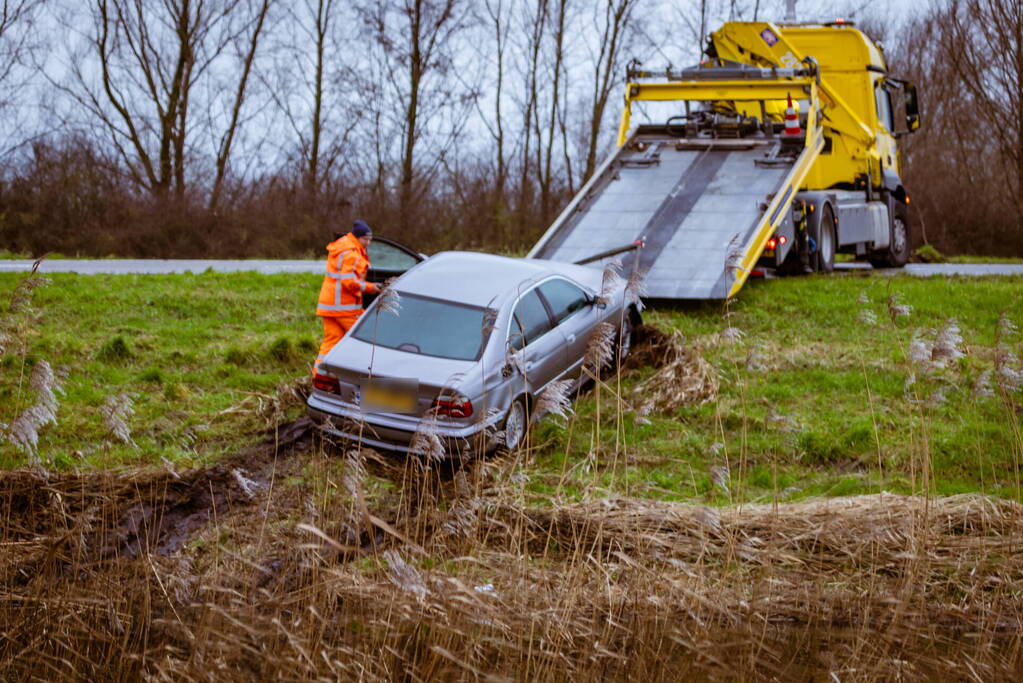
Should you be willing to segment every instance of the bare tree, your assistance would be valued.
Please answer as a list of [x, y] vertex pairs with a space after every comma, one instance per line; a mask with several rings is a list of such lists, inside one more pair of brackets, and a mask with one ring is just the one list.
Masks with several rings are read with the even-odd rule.
[[[196, 92], [201, 92], [209, 112], [207, 121], [214, 143], [212, 153], [213, 179], [209, 205], [214, 209], [220, 198], [232, 151], [242, 119], [242, 110], [258, 44], [272, 0], [92, 0], [91, 12], [90, 55], [73, 55], [71, 67], [75, 83], [61, 86], [93, 120], [98, 121], [134, 182], [156, 197], [171, 193], [183, 198], [189, 181], [188, 163], [193, 149], [189, 142], [195, 119]], [[235, 55], [241, 62], [237, 71], [226, 64]], [[238, 80], [225, 89], [223, 82], [225, 73]], [[224, 101], [221, 92], [230, 93]]]
[[336, 0], [303, 0], [289, 7], [276, 35], [273, 50], [276, 68], [267, 70], [262, 76], [266, 89], [284, 118], [294, 137], [281, 140], [281, 146], [286, 155], [294, 154], [292, 145], [297, 144], [301, 181], [308, 198], [315, 202], [341, 159], [341, 155], [357, 126], [363, 122], [360, 109], [349, 105], [339, 117], [338, 111], [350, 97], [345, 86], [354, 81], [347, 72], [350, 67], [347, 56], [339, 50], [343, 40], [340, 33], [347, 17]]
[[[41, 0], [1, 0], [0, 5], [0, 87], [6, 87], [18, 67], [24, 65], [28, 54], [36, 42], [32, 41], [33, 26], [36, 13], [42, 2]], [[0, 106], [6, 103], [6, 99], [0, 94]]]
[[550, 54], [550, 85], [545, 119], [541, 120], [539, 108], [534, 108], [534, 126], [537, 143], [537, 157], [536, 162], [538, 183], [540, 188], [540, 213], [544, 224], [552, 217], [553, 210], [552, 201], [556, 170], [553, 166], [553, 156], [557, 141], [559, 113], [564, 106], [563, 80], [565, 76], [566, 40], [568, 26], [569, 0], [553, 0], [551, 7], [549, 46]]
[[1023, 4], [1016, 0], [951, 0], [942, 24], [946, 30], [949, 61], [964, 95], [970, 99], [973, 116], [979, 118], [986, 135], [996, 141], [997, 159], [1002, 163], [1011, 196], [1015, 197], [1017, 231], [1023, 232], [1023, 122]]
[[258, 0], [250, 22], [237, 33], [232, 34], [234, 39], [248, 34], [241, 57], [241, 67], [227, 125], [220, 137], [217, 147], [215, 165], [216, 171], [208, 207], [212, 210], [216, 208], [221, 196], [233, 144], [238, 131], [240, 116], [246, 97], [246, 93], [261, 35], [266, 22], [271, 0]]
[[[473, 93], [458, 93], [458, 81], [453, 74], [459, 34], [465, 27], [465, 7], [462, 0], [393, 0], [389, 2], [373, 3], [361, 9], [364, 22], [371, 31], [380, 49], [390, 93], [401, 115], [397, 126], [400, 134], [399, 222], [402, 232], [410, 230], [413, 208], [417, 200], [417, 181], [420, 177], [418, 156], [420, 145], [428, 131], [426, 124], [431, 121], [443, 129], [437, 140], [440, 156], [447, 153], [443, 139], [453, 137], [464, 122], [464, 105], [472, 100]], [[446, 122], [439, 119], [446, 114], [450, 116]], [[439, 155], [433, 160], [436, 167]]]
[[534, 4], [529, 5], [524, 11], [520, 20], [521, 32], [526, 38], [524, 49], [525, 60], [521, 67], [523, 73], [524, 93], [520, 106], [522, 118], [520, 128], [522, 139], [520, 151], [518, 199], [517, 203], [521, 221], [526, 210], [531, 187], [531, 168], [539, 169], [539, 164], [534, 165], [532, 157], [532, 146], [541, 88], [541, 58], [549, 15], [549, 0], [535, 0]]
[[493, 121], [483, 115], [483, 121], [493, 139], [496, 164], [495, 192], [498, 202], [503, 204], [506, 188], [508, 169], [505, 145], [505, 124], [503, 119], [504, 81], [506, 73], [506, 53], [508, 48], [509, 32], [511, 24], [504, 0], [484, 0], [484, 6], [488, 23], [488, 28], [493, 38], [495, 62], [493, 68], [494, 91], [493, 96]]
[[313, 195], [318, 189], [320, 165], [320, 150], [323, 133], [323, 116], [325, 51], [331, 16], [334, 8], [334, 0], [317, 0], [315, 10], [307, 1], [306, 6], [314, 16], [312, 36], [315, 56], [314, 61], [314, 75], [312, 85], [313, 110], [311, 115], [307, 169], [307, 186]]
[[583, 182], [593, 174], [596, 166], [596, 158], [608, 101], [613, 90], [619, 85], [625, 51], [628, 47], [628, 34], [633, 11], [641, 0], [606, 0], [600, 20], [596, 27], [600, 37], [598, 51], [593, 61], [592, 76], [591, 107], [589, 123], [587, 154], [583, 176]]
[[30, 67], [31, 57], [43, 44], [37, 37], [36, 19], [43, 0], [0, 0], [0, 109], [3, 113], [3, 119], [0, 125], [0, 138], [6, 141], [0, 145], [0, 156], [5, 156], [10, 151], [20, 146], [31, 137], [31, 133], [26, 134], [26, 124], [31, 117], [21, 105], [25, 100], [24, 93], [31, 80], [33, 71]]
[[687, 33], [686, 40], [692, 47], [690, 51], [690, 59], [699, 57], [703, 49], [703, 44], [708, 34], [709, 22], [714, 19], [715, 14], [718, 10], [717, 5], [713, 0], [700, 0], [687, 6], [679, 5], [676, 10], [676, 16], [679, 22]]

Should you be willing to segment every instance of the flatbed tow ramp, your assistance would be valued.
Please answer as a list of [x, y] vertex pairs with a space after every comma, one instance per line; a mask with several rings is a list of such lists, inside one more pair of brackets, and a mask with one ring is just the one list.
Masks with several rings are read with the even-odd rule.
[[[822, 119], [815, 65], [810, 61], [805, 69], [766, 69], [737, 65], [713, 68], [698, 67], [675, 74], [630, 73], [617, 151], [601, 166], [532, 249], [529, 257], [573, 262], [595, 252], [611, 250], [630, 240], [645, 242], [637, 257], [645, 276], [647, 296], [659, 299], [706, 300], [728, 298], [738, 293], [774, 234], [793, 235], [793, 201], [823, 147]], [[632, 101], [684, 101], [688, 114], [671, 118], [665, 125], [628, 128]], [[786, 136], [781, 128], [779, 104], [791, 99], [802, 101], [804, 123], [798, 135]], [[701, 109], [690, 109], [693, 102], [706, 102]], [[642, 79], [665, 78], [657, 82], [635, 82]]]

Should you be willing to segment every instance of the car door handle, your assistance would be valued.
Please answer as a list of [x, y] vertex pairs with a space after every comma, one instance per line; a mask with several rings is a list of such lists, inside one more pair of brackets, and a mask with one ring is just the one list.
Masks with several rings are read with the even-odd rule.
[[576, 339], [576, 335], [574, 334], [567, 334], [567, 340], [568, 344], [572, 344], [575, 343]]
[[533, 365], [535, 365], [530, 361], [526, 361], [523, 365], [523, 367], [524, 371], [528, 373], [529, 372], [533, 369]]

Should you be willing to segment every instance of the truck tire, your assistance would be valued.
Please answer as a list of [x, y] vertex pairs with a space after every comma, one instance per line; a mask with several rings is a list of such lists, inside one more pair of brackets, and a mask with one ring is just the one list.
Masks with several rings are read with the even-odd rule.
[[868, 260], [874, 268], [901, 268], [908, 262], [910, 250], [911, 236], [910, 225], [907, 206], [903, 203], [898, 201], [893, 201], [892, 219], [890, 223], [890, 238], [888, 248], [870, 255]]
[[813, 229], [812, 236], [817, 245], [817, 249], [811, 258], [811, 265], [816, 272], [831, 273], [834, 269], [837, 241], [837, 233], [833, 210], [830, 204], [824, 204], [821, 209], [820, 217]]

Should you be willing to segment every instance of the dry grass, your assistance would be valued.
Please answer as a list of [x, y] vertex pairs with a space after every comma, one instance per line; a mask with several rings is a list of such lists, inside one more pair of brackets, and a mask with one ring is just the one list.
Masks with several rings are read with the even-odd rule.
[[717, 371], [700, 354], [700, 348], [687, 344], [679, 332], [675, 331], [668, 335], [654, 328], [643, 326], [640, 331], [641, 343], [637, 347], [635, 357], [629, 360], [632, 366], [652, 365], [658, 368], [652, 376], [635, 388], [633, 400], [640, 405], [639, 414], [649, 414], [652, 410], [671, 415], [681, 406], [715, 400], [718, 396], [719, 384]]
[[936, 500], [887, 495], [722, 509], [619, 498], [555, 507], [531, 499], [515, 475], [515, 459], [491, 459], [453, 472], [450, 465], [317, 448], [305, 422], [281, 428], [282, 438], [208, 470], [183, 473], [61, 475], [22, 471], [0, 477], [0, 677], [151, 678], [158, 680], [294, 679], [677, 680], [696, 678], [899, 680], [1018, 678], [1021, 668], [1023, 506], [974, 495]]

